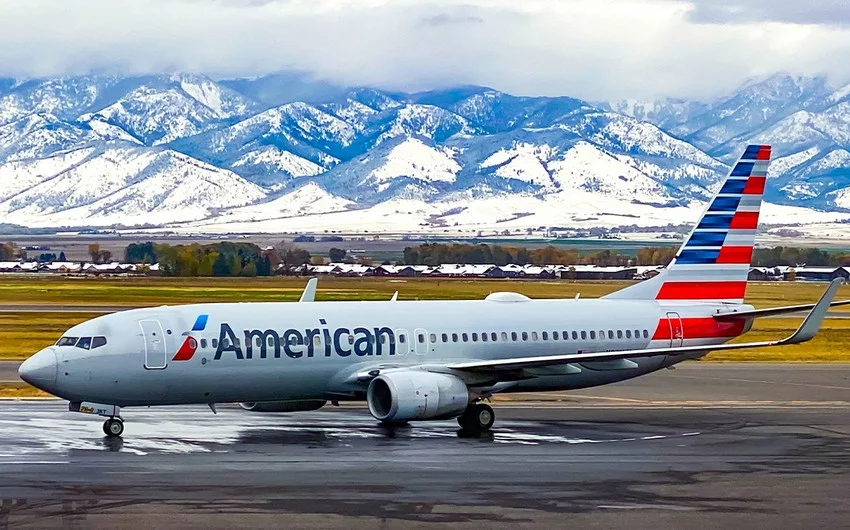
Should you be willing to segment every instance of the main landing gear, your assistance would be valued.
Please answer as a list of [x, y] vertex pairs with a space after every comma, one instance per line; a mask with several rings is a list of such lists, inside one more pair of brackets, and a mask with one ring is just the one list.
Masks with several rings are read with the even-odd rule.
[[482, 403], [476, 403], [469, 406], [462, 415], [457, 418], [458, 423], [463, 431], [474, 433], [480, 433], [489, 430], [492, 426], [495, 420], [495, 414], [493, 410], [489, 405]]

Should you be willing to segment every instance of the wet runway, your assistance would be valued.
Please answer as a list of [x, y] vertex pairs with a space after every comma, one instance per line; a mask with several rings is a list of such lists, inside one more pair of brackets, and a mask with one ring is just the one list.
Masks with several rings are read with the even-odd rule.
[[356, 526], [391, 528], [443, 525], [455, 528], [591, 526], [621, 528], [708, 528], [758, 525], [769, 528], [837, 528], [850, 526], [850, 390], [848, 365], [810, 365], [734, 370], [735, 365], [693, 366], [599, 389], [543, 396], [546, 401], [530, 404], [516, 401], [495, 403], [498, 418], [493, 434], [475, 438], [462, 437], [453, 421], [418, 424], [397, 430], [381, 427], [360, 407], [327, 408], [316, 412], [285, 414], [252, 413], [220, 405], [218, 416], [202, 406], [126, 410], [124, 440], [105, 440], [97, 418], [66, 412], [62, 401], [0, 402], [0, 528], [39, 527], [111, 528], [132, 527], [282, 527], [349, 528]]

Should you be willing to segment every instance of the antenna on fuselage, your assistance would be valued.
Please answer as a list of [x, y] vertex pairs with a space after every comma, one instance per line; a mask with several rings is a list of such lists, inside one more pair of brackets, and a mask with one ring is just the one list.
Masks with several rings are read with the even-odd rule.
[[395, 291], [390, 300], [390, 301], [394, 302], [397, 301], [398, 297], [398, 291]]
[[315, 301], [315, 297], [317, 285], [317, 278], [314, 277], [309, 279], [299, 300], [299, 302], [311, 302]]
[[576, 293], [575, 298], [574, 296], [574, 300], [579, 300], [580, 296], [580, 293]]

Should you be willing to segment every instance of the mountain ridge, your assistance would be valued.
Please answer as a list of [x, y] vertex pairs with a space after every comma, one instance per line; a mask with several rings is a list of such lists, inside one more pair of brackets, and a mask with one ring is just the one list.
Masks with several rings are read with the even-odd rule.
[[[765, 196], [782, 205], [834, 212], [812, 218], [841, 220], [850, 207], [850, 87], [830, 87], [825, 78], [779, 74], [748, 83], [733, 93], [709, 102], [669, 99], [594, 103], [570, 97], [515, 96], [484, 87], [465, 87], [408, 94], [369, 88], [344, 89], [318, 83], [317, 96], [288, 101], [290, 92], [304, 97], [307, 83], [297, 80], [289, 91], [285, 75], [245, 80], [216, 80], [196, 73], [161, 76], [88, 76], [43, 80], [0, 80], [0, 222], [32, 226], [82, 226], [139, 225], [178, 228], [184, 223], [221, 226], [228, 219], [247, 219], [246, 209], [310, 216], [324, 227], [327, 207], [344, 212], [390, 209], [397, 203], [419, 213], [415, 218], [377, 224], [400, 230], [443, 229], [451, 216], [462, 218], [472, 227], [490, 225], [502, 218], [529, 224], [535, 216], [512, 210], [518, 204], [547, 213], [537, 216], [556, 225], [614, 225], [631, 214], [647, 224], [666, 222], [672, 210], [695, 207], [705, 201], [746, 142], [772, 143], [777, 161]], [[283, 197], [291, 197], [294, 208], [282, 207]], [[441, 214], [461, 207], [467, 214]]]

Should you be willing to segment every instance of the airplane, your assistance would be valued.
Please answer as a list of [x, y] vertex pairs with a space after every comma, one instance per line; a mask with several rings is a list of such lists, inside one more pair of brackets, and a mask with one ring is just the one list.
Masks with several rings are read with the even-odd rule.
[[[463, 432], [481, 433], [490, 429], [496, 417], [487, 400], [498, 393], [572, 390], [618, 382], [702, 357], [712, 351], [797, 344], [814, 338], [829, 308], [849, 301], [833, 302], [840, 282], [832, 282], [817, 303], [757, 310], [743, 302], [771, 149], [769, 145], [749, 145], [738, 160], [669, 265], [656, 276], [597, 299], [531, 299], [515, 292], [494, 292], [482, 300], [446, 301], [388, 301], [315, 301], [316, 281], [310, 280], [299, 302], [209, 303], [135, 309], [101, 316], [69, 328], [56, 343], [34, 354], [19, 367], [21, 379], [69, 402], [69, 410], [106, 417], [102, 428], [108, 438], [123, 435], [123, 407], [206, 404], [215, 412], [218, 403], [240, 403], [244, 409], [262, 412], [314, 411], [330, 401], [366, 401], [371, 416], [385, 424], [456, 418]], [[755, 318], [810, 310], [797, 331], [782, 340], [727, 344], [750, 330]]]

